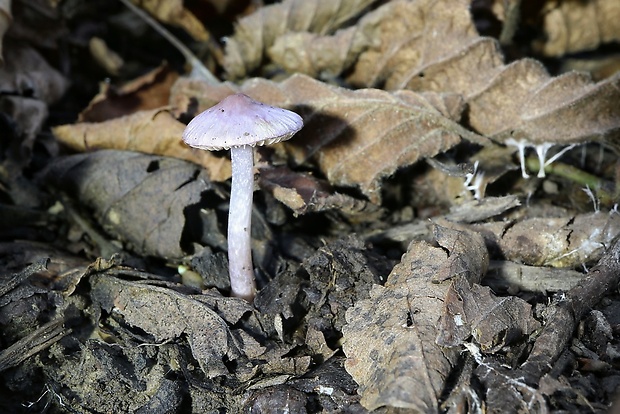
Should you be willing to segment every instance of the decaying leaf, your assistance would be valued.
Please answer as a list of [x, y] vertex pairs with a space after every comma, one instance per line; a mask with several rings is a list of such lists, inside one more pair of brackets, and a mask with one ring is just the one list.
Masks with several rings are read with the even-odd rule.
[[[620, 74], [596, 85], [584, 74], [570, 73], [552, 79], [538, 61], [524, 59], [505, 65], [496, 40], [478, 36], [469, 11], [469, 1], [452, 2], [449, 8], [444, 3], [431, 0], [390, 2], [360, 20], [358, 28], [338, 33], [332, 38], [332, 45], [326, 54], [339, 56], [339, 62], [333, 67], [317, 67], [321, 60], [314, 59], [312, 44], [296, 44], [295, 55], [288, 47], [280, 58], [285, 66], [297, 62], [314, 61], [312, 67], [307, 69], [302, 65], [298, 69], [315, 74], [325, 71], [332, 73], [337, 66], [346, 69], [345, 63], [354, 63], [346, 80], [351, 84], [360, 87], [383, 87], [388, 90], [410, 89], [419, 92], [426, 91], [460, 93], [469, 105], [469, 124], [478, 132], [499, 142], [518, 146], [522, 149], [528, 146], [539, 146], [543, 155], [552, 144], [566, 144], [596, 140], [617, 148], [620, 128], [620, 107], [614, 103], [620, 99]], [[307, 40], [317, 44], [330, 43], [327, 39], [311, 39], [306, 35]], [[356, 60], [352, 53], [359, 53]]]
[[170, 340], [186, 337], [194, 355], [204, 373], [210, 378], [228, 374], [229, 370], [224, 363], [243, 357], [226, 323], [216, 313], [203, 303], [169, 289], [126, 281], [115, 278], [95, 275], [90, 279], [92, 288], [91, 298], [104, 310], [119, 313], [130, 326], [138, 327], [149, 334], [159, 343]]
[[592, 50], [603, 44], [620, 40], [620, 3], [615, 0], [593, 0], [584, 2], [576, 1], [566, 1], [552, 0], [545, 3], [541, 12], [544, 30], [544, 40], [537, 40], [533, 46], [541, 53], [548, 56], [556, 56]]
[[349, 90], [326, 84], [302, 75], [295, 75], [278, 84], [264, 79], [255, 78], [245, 82], [241, 87], [228, 83], [214, 85], [189, 79], [179, 79], [172, 92], [171, 103], [185, 102], [191, 95], [197, 98], [200, 110], [208, 108], [224, 97], [237, 92], [243, 92], [254, 98], [269, 104], [294, 110], [303, 116], [305, 126], [295, 137], [282, 146], [298, 165], [312, 157], [332, 185], [357, 186], [374, 202], [380, 201], [380, 180], [402, 167], [410, 165], [425, 157], [430, 157], [447, 150], [460, 142], [461, 137], [479, 144], [488, 144], [487, 139], [464, 128], [451, 119], [455, 114], [454, 110], [461, 107], [452, 95], [440, 95], [436, 94], [420, 95], [410, 91], [402, 91], [390, 93], [375, 89]]
[[[444, 390], [447, 378], [455, 365], [460, 353], [460, 349], [439, 347], [435, 341], [439, 332], [437, 322], [443, 311], [443, 300], [451, 284], [445, 281], [459, 274], [471, 283], [479, 281], [489, 261], [482, 238], [476, 233], [437, 227], [436, 233], [440, 247], [436, 247], [424, 242], [413, 242], [399, 264], [393, 269], [384, 286], [375, 285], [370, 292], [370, 299], [360, 301], [346, 312], [347, 324], [343, 329], [343, 349], [347, 357], [345, 367], [359, 385], [358, 393], [362, 395], [361, 405], [370, 410], [385, 406], [413, 409], [418, 412], [438, 412], [438, 398]], [[435, 275], [444, 275], [438, 279]]]
[[11, 0], [0, 0], [0, 65], [4, 63], [4, 58], [2, 46], [2, 40], [6, 31], [7, 31], [10, 26], [12, 21], [11, 6]]
[[440, 331], [436, 342], [443, 346], [452, 347], [460, 345], [471, 335], [479, 345], [481, 350], [486, 353], [493, 353], [508, 345], [527, 336], [540, 327], [540, 323], [533, 318], [531, 305], [516, 296], [498, 297], [487, 287], [469, 283], [465, 278], [458, 276], [452, 283], [445, 297], [445, 312], [440, 321]]
[[377, 213], [377, 207], [363, 200], [333, 191], [327, 183], [308, 174], [294, 172], [286, 167], [275, 167], [271, 168], [260, 168], [259, 185], [264, 189], [270, 192], [276, 199], [284, 204], [297, 214], [302, 214], [337, 209], [345, 214], [356, 215]]
[[34, 49], [27, 46], [14, 44], [10, 42], [4, 41], [4, 47], [3, 51], [5, 62], [4, 66], [0, 67], [0, 92], [7, 94], [13, 94], [31, 97], [41, 100], [48, 104], [55, 102], [61, 97], [69, 86], [67, 81], [61, 74], [48, 64], [42, 56]]
[[200, 175], [200, 171], [195, 165], [179, 160], [125, 151], [103, 150], [93, 153], [79, 154], [58, 159], [50, 165], [44, 177], [48, 183], [80, 199], [83, 204], [94, 210], [102, 227], [111, 234], [127, 242], [133, 250], [141, 254], [167, 258], [177, 258], [184, 255], [180, 243], [187, 218], [185, 209], [200, 202], [202, 193], [211, 188], [208, 178]]
[[186, 160], [203, 166], [208, 172], [211, 181], [224, 181], [230, 177], [230, 161], [225, 157], [216, 157], [211, 152], [190, 148], [182, 142], [181, 138], [185, 125], [174, 118], [167, 109], [160, 109], [140, 111], [130, 115], [98, 123], [84, 123], [70, 124], [54, 127], [53, 132], [60, 142], [77, 151], [85, 151], [99, 149], [116, 149], [130, 151], [137, 151], [150, 154], [168, 156]]
[[536, 266], [575, 267], [597, 260], [614, 238], [620, 231], [620, 214], [614, 211], [579, 214], [572, 217], [552, 218], [531, 218], [520, 221], [506, 231], [498, 242], [504, 256], [510, 260]]
[[158, 19], [163, 22], [183, 28], [195, 39], [201, 41], [206, 41], [210, 36], [202, 24], [195, 15], [185, 8], [182, 0], [130, 0], [134, 3], [154, 15]]
[[285, 0], [280, 3], [259, 8], [255, 13], [240, 20], [235, 29], [235, 34], [226, 41], [226, 49], [225, 66], [229, 78], [234, 79], [245, 77], [260, 65], [267, 50], [279, 36], [287, 32], [309, 32], [323, 34], [333, 32], [376, 0]]

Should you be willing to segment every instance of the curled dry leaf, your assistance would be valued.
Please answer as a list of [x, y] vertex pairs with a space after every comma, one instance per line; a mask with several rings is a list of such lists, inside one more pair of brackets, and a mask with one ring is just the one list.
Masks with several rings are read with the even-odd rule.
[[557, 56], [591, 50], [604, 43], [608, 43], [620, 40], [620, 3], [615, 0], [593, 0], [585, 2], [573, 1], [554, 1], [545, 2], [542, 12], [542, 16], [544, 31], [544, 40], [537, 40], [533, 46], [541, 53], [548, 56]]
[[360, 301], [346, 312], [347, 325], [343, 328], [343, 349], [347, 357], [345, 368], [359, 385], [358, 392], [362, 396], [361, 403], [365, 408], [372, 410], [383, 406], [413, 409], [417, 412], [439, 412], [437, 400], [444, 390], [447, 378], [458, 361], [460, 349], [440, 347], [435, 341], [439, 332], [437, 322], [443, 311], [443, 300], [451, 283], [437, 281], [435, 275], [442, 274], [441, 281], [459, 274], [470, 282], [479, 281], [488, 263], [488, 258], [483, 240], [477, 233], [438, 228], [436, 233], [440, 247], [436, 247], [424, 242], [413, 242], [399, 264], [391, 272], [384, 287], [375, 285], [370, 293], [370, 299]]
[[484, 145], [488, 143], [487, 139], [464, 128], [451, 119], [462, 106], [453, 94], [442, 95], [434, 94], [422, 95], [409, 91], [390, 93], [375, 89], [365, 89], [353, 91], [329, 85], [302, 75], [294, 75], [280, 84], [257, 78], [245, 82], [241, 87], [228, 83], [213, 85], [189, 79], [179, 79], [172, 91], [171, 102], [182, 102], [193, 96], [197, 97], [201, 111], [213, 105], [220, 99], [236, 92], [242, 92], [265, 103], [294, 110], [303, 116], [305, 127], [292, 139], [282, 146], [297, 165], [313, 158], [332, 185], [357, 186], [374, 202], [380, 202], [380, 180], [402, 167], [410, 165], [425, 157], [430, 157], [447, 150], [460, 142], [462, 138]]
[[235, 29], [235, 34], [226, 41], [226, 48], [225, 67], [230, 79], [236, 79], [245, 77], [260, 65], [267, 50], [279, 36], [287, 32], [309, 32], [323, 34], [333, 32], [376, 0], [285, 0], [280, 3], [260, 8], [253, 14], [243, 18], [239, 21]]
[[504, 256], [510, 260], [516, 261], [531, 265], [561, 267], [576, 267], [586, 263], [594, 261], [601, 257], [605, 249], [620, 232], [620, 214], [614, 211], [580, 214], [573, 217], [553, 218], [531, 218], [518, 222], [504, 233], [499, 242], [499, 246]]
[[90, 102], [87, 108], [79, 114], [78, 122], [100, 122], [130, 114], [142, 110], [147, 110], [161, 108], [168, 104], [171, 87], [178, 77], [178, 73], [170, 69], [168, 65], [164, 64], [117, 88], [106, 82], [101, 84], [100, 91]]
[[268, 191], [278, 200], [290, 208], [297, 214], [337, 209], [346, 214], [358, 216], [365, 214], [376, 218], [378, 210], [376, 206], [365, 201], [343, 194], [335, 192], [324, 182], [309, 174], [295, 172], [286, 167], [275, 167], [271, 168], [260, 168], [259, 185], [264, 189]]
[[46, 183], [58, 188], [79, 199], [84, 205], [93, 210], [102, 227], [110, 234], [128, 243], [132, 249], [140, 254], [168, 258], [178, 258], [185, 254], [180, 245], [187, 218], [186, 213], [187, 208], [200, 202], [202, 193], [210, 189], [210, 184], [207, 176], [201, 176], [197, 167], [193, 164], [171, 158], [166, 158], [125, 151], [104, 150], [92, 153], [73, 155], [56, 159], [47, 169], [44, 176]]
[[209, 176], [212, 181], [224, 181], [230, 177], [230, 161], [225, 157], [217, 157], [208, 151], [201, 151], [188, 147], [182, 142], [181, 137], [186, 125], [176, 120], [166, 109], [156, 109], [148, 111], [140, 111], [130, 115], [99, 123], [82, 123], [62, 125], [53, 128], [53, 133], [61, 143], [77, 151], [85, 151], [97, 149], [116, 149], [130, 151], [137, 151], [150, 154], [174, 157], [193, 162], [202, 166], [208, 171]]
[[6, 32], [10, 26], [12, 21], [11, 6], [11, 0], [0, 0], [0, 65], [5, 63], [4, 62], [2, 46], [2, 40]]
[[184, 7], [183, 0], [131, 0], [133, 3], [146, 10], [162, 22], [183, 28], [195, 39], [199, 41], [206, 41], [209, 37], [208, 33], [200, 21], [188, 10]]
[[242, 354], [227, 325], [218, 314], [201, 302], [169, 289], [141, 283], [130, 282], [107, 276], [94, 275], [90, 280], [92, 288], [91, 297], [103, 310], [120, 314], [130, 326], [138, 328], [151, 335], [157, 343], [186, 337], [193, 354], [206, 376], [210, 378], [230, 374], [225, 364], [241, 358]]

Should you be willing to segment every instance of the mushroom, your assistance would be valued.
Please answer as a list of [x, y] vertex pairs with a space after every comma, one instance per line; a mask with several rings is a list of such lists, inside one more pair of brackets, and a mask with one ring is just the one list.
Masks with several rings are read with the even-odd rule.
[[229, 272], [232, 295], [252, 302], [256, 289], [251, 253], [251, 215], [254, 185], [253, 156], [253, 146], [258, 145], [268, 145], [289, 139], [303, 127], [303, 119], [297, 114], [287, 110], [270, 106], [252, 99], [244, 94], [239, 93], [227, 97], [219, 103], [196, 116], [187, 126], [183, 134], [183, 142], [192, 147], [209, 150], [231, 149], [232, 173], [231, 196], [229, 208], [228, 239]]

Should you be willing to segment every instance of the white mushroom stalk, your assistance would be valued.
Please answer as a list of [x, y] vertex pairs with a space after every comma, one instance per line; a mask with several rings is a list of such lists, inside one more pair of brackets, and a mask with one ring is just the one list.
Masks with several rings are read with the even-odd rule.
[[197, 116], [189, 123], [183, 134], [183, 141], [190, 146], [208, 150], [231, 149], [232, 172], [231, 197], [229, 209], [228, 242], [228, 250], [231, 290], [232, 296], [241, 297], [251, 302], [255, 296], [256, 288], [251, 253], [251, 218], [254, 182], [253, 159], [253, 146], [258, 145], [267, 145], [289, 139], [304, 126], [302, 118], [294, 112], [260, 103], [243, 94], [236, 94], [230, 96]]

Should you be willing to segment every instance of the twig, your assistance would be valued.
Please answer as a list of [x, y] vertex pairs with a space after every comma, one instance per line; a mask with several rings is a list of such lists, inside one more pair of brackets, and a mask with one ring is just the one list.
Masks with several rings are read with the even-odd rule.
[[182, 42], [163, 27], [147, 13], [135, 5], [129, 0], [120, 0], [124, 5], [135, 13], [141, 18], [163, 37], [171, 43], [181, 53], [192, 68], [191, 77], [196, 78], [202, 78], [209, 83], [216, 84], [220, 82], [203, 64], [193, 53], [190, 49], [185, 46]]
[[580, 281], [576, 286], [569, 290], [561, 300], [555, 304], [540, 335], [536, 340], [527, 361], [516, 371], [515, 376], [523, 375], [527, 382], [537, 384], [542, 376], [550, 370], [553, 364], [565, 349], [573, 335], [575, 328], [586, 312], [593, 308], [601, 299], [617, 288], [620, 281], [620, 237], [616, 237], [596, 266], [589, 272], [587, 277]]

